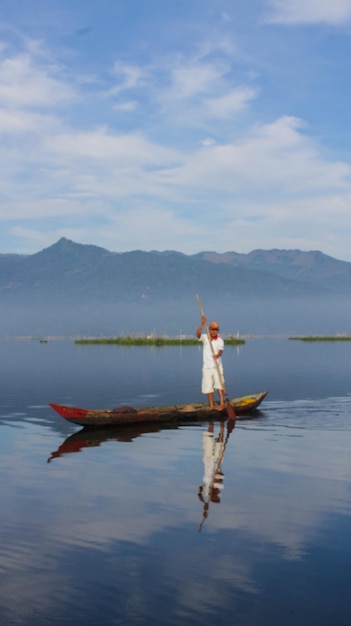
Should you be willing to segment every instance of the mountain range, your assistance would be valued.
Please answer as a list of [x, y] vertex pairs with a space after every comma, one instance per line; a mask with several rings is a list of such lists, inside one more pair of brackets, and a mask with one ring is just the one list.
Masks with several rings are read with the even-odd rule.
[[[62, 237], [57, 243], [33, 255], [9, 254], [0, 254], [0, 299], [3, 310], [10, 311], [13, 320], [17, 317], [25, 321], [25, 314], [19, 316], [19, 311], [41, 311], [43, 320], [59, 319], [58, 310], [67, 321], [73, 312], [84, 311], [82, 326], [86, 326], [86, 320], [103, 316], [107, 309], [124, 312], [127, 320], [132, 320], [134, 307], [141, 307], [141, 317], [155, 305], [158, 320], [161, 306], [166, 316], [171, 311], [194, 303], [195, 294], [199, 292], [205, 301], [220, 302], [220, 308], [225, 306], [236, 309], [246, 301], [297, 301], [301, 298], [335, 300], [351, 296], [351, 263], [335, 259], [318, 251], [305, 252], [298, 250], [255, 250], [247, 254], [232, 252], [221, 254], [209, 251], [188, 255], [175, 251], [150, 251], [111, 252], [101, 247], [76, 243]], [[135, 313], [135, 323], [139, 316]]]

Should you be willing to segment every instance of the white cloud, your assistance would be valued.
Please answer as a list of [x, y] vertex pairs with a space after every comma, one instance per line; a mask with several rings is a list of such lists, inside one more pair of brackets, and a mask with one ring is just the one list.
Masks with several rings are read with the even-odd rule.
[[[26, 53], [14, 54], [4, 47], [0, 61], [0, 131], [3, 139], [0, 144], [1, 192], [0, 217], [5, 228], [23, 238], [27, 232], [29, 242], [59, 235], [112, 248], [174, 248], [189, 252], [211, 248], [223, 251], [239, 246], [232, 240], [235, 233], [243, 251], [282, 242], [306, 241], [332, 253], [332, 233], [336, 233], [335, 214], [340, 215], [346, 233], [350, 221], [351, 169], [347, 161], [331, 157], [320, 143], [312, 139], [310, 126], [294, 115], [275, 114], [274, 108], [269, 108], [270, 124], [265, 122], [269, 98], [265, 100], [265, 110], [260, 110], [260, 97], [266, 98], [264, 81], [260, 81], [260, 92], [245, 72], [236, 71], [237, 54], [227, 45], [220, 50], [209, 41], [198, 54], [158, 56], [154, 62], [127, 63], [117, 62], [111, 72], [105, 67], [98, 80], [84, 79], [88, 74], [61, 69], [39, 46], [27, 42]], [[217, 214], [215, 238], [211, 221], [214, 206]], [[283, 4], [271, 2], [276, 19]], [[286, 1], [284, 6], [294, 8], [306, 6]], [[310, 9], [318, 5], [306, 2]]]
[[174, 69], [172, 73], [172, 96], [178, 100], [183, 100], [190, 99], [202, 94], [206, 94], [213, 91], [213, 85], [230, 69], [226, 66], [216, 67], [215, 65], [207, 63], [193, 63], [185, 64]]
[[137, 102], [135, 101], [126, 101], [114, 105], [113, 108], [116, 110], [127, 112], [132, 112], [136, 110], [137, 108]]
[[318, 146], [300, 131], [301, 122], [295, 118], [283, 117], [268, 125], [257, 126], [241, 142], [203, 147], [184, 156], [182, 165], [162, 171], [160, 175], [164, 182], [179, 187], [192, 187], [198, 194], [202, 188], [204, 197], [211, 189], [219, 198], [224, 192], [252, 198], [263, 193], [270, 193], [274, 196], [297, 195], [304, 193], [319, 195], [325, 189], [351, 189], [351, 167], [345, 163], [334, 162], [324, 158]]
[[165, 81], [155, 92], [157, 103], [161, 110], [162, 116], [171, 122], [177, 124], [181, 129], [188, 128], [195, 129], [211, 127], [214, 121], [218, 123], [232, 121], [234, 117], [249, 107], [251, 103], [257, 96], [257, 88], [244, 84], [238, 85], [238, 80], [230, 64], [219, 60], [208, 62], [202, 58], [195, 61], [187, 61], [183, 59], [177, 62], [167, 75], [169, 82]]
[[153, 248], [158, 249], [164, 249], [165, 233], [172, 233], [172, 249], [182, 249], [185, 247], [191, 250], [193, 239], [198, 233], [195, 231], [201, 232], [201, 225], [189, 222], [185, 215], [180, 215], [178, 211], [173, 211], [167, 208], [154, 206], [150, 204], [145, 204], [144, 206], [117, 214], [112, 218], [110, 234], [111, 242], [112, 247], [118, 241], [118, 249], [124, 248], [126, 241], [135, 241], [135, 225], [138, 224], [137, 247], [146, 250]]
[[268, 4], [271, 9], [271, 12], [268, 21], [275, 23], [288, 24], [307, 24], [322, 23], [334, 25], [341, 25], [351, 19], [351, 0], [268, 0]]
[[101, 161], [109, 161], [117, 166], [119, 161], [122, 165], [128, 162], [132, 162], [136, 164], [153, 165], [160, 164], [175, 158], [173, 151], [156, 144], [149, 140], [140, 133], [120, 134], [113, 133], [106, 128], [102, 128], [94, 131], [78, 133], [73, 131], [69, 133], [59, 135], [49, 138], [47, 146], [48, 149], [71, 157], [88, 158], [92, 159], [96, 162]]
[[112, 75], [119, 81], [117, 85], [113, 85], [106, 94], [110, 95], [117, 96], [123, 92], [140, 86], [145, 83], [145, 71], [140, 67], [136, 65], [127, 64], [117, 61], [114, 65], [112, 72]]
[[[39, 190], [36, 197], [32, 189], [25, 186], [16, 199], [16, 203], [15, 207], [11, 202], [5, 202], [1, 204], [0, 211], [0, 220], [30, 220], [33, 224], [37, 220], [43, 218], [60, 217], [67, 218], [67, 216], [75, 217], [79, 216], [88, 218], [88, 217], [97, 213], [98, 209], [96, 202], [80, 202], [79, 199], [75, 198], [70, 195], [62, 197], [51, 197], [44, 193], [44, 197], [42, 197]], [[38, 186], [37, 180], [34, 186]], [[29, 199], [25, 196], [29, 195]], [[12, 232], [19, 232], [18, 230]]]
[[[208, 230], [214, 206], [216, 210], [216, 241], [212, 247], [223, 251], [235, 248], [233, 236], [250, 247], [262, 247], [262, 239], [276, 247], [275, 241], [289, 243], [291, 247], [301, 247], [301, 234], [318, 249], [322, 240], [326, 251], [331, 252], [330, 220], [338, 215], [347, 230], [351, 192], [351, 167], [347, 164], [326, 159], [318, 145], [309, 138], [301, 121], [291, 117], [282, 117], [271, 124], [258, 125], [239, 141], [219, 144], [208, 138], [187, 150], [171, 150], [151, 141], [140, 133], [118, 135], [104, 128], [82, 133], [62, 131], [59, 126], [55, 132], [39, 135], [34, 160], [31, 154], [26, 172], [25, 154], [19, 162], [27, 175], [18, 187], [15, 170], [6, 177], [6, 185], [1, 188], [4, 195], [0, 213], [1, 220], [31, 220], [33, 226], [11, 231], [18, 235], [28, 230], [30, 241], [36, 241], [36, 220], [58, 219], [63, 221], [52, 233], [84, 242], [92, 241], [109, 249], [127, 250], [131, 248], [156, 249], [172, 248], [190, 252], [208, 248]], [[80, 224], [84, 215], [85, 225]]]
[[16, 56], [10, 57], [5, 59], [0, 62], [0, 100], [3, 106], [18, 107], [46, 107], [56, 105], [61, 102], [69, 100], [74, 97], [74, 90], [67, 84], [55, 77], [56, 69], [52, 66], [48, 66], [35, 64], [34, 59], [27, 54], [21, 54]]
[[57, 124], [58, 120], [52, 115], [45, 115], [38, 113], [19, 110], [12, 108], [2, 108], [0, 111], [0, 131], [3, 135], [16, 134], [22, 134], [42, 131], [45, 129], [53, 129]]
[[252, 99], [256, 98], [256, 91], [249, 88], [239, 88], [226, 93], [225, 95], [214, 98], [209, 98], [205, 103], [204, 107], [210, 117], [213, 117], [221, 119], [229, 118], [247, 107]]
[[216, 141], [212, 138], [209, 137], [204, 139], [200, 141], [199, 140], [199, 145], [206, 146], [211, 146], [216, 144]]

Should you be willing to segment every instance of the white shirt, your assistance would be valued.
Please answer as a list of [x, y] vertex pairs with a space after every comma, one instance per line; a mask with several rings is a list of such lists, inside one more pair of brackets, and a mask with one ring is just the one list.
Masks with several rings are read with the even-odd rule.
[[[203, 344], [203, 367], [207, 369], [208, 368], [216, 368], [216, 363], [213, 356], [210, 343], [207, 334], [202, 334], [199, 339]], [[218, 336], [217, 339], [212, 340], [212, 345], [215, 356], [220, 350], [224, 351], [224, 342], [222, 338]], [[222, 362], [220, 357], [217, 361], [220, 368], [222, 369]]]

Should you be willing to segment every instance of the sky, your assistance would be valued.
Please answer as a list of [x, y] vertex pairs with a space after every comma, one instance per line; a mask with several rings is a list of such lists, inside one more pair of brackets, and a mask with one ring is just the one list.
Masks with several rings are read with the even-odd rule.
[[133, 250], [176, 250], [189, 254], [207, 250], [246, 253], [256, 249], [289, 249], [316, 250], [351, 263], [351, 0], [73, 0], [1, 0], [0, 21], [0, 252], [33, 254], [56, 243], [61, 237], [118, 252]]

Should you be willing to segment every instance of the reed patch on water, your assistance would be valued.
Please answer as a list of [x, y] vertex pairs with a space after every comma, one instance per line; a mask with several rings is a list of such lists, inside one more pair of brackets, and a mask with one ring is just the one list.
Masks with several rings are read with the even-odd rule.
[[295, 340], [308, 342], [325, 341], [351, 341], [351, 336], [342, 335], [340, 336], [303, 336], [289, 337], [289, 340]]
[[[79, 345], [113, 345], [136, 346], [155, 346], [159, 347], [164, 346], [188, 346], [199, 345], [199, 340], [195, 338], [179, 338], [157, 337], [141, 337], [121, 336], [123, 337], [105, 338], [90, 338], [76, 339], [75, 343]], [[245, 344], [245, 340], [235, 337], [224, 338], [225, 345], [231, 345], [236, 346]]]

